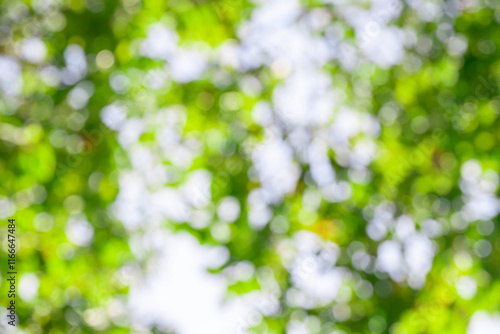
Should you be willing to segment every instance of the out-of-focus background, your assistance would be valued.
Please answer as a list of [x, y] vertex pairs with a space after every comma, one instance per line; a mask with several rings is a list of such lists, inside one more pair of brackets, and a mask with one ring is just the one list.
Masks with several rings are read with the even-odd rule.
[[1, 313], [1, 333], [88, 333], [265, 334], [432, 333], [492, 334], [500, 330], [500, 234], [499, 230], [500, 110], [500, 2], [493, 0], [251, 0], [118, 0], [9, 0], [0, 2], [0, 238], [0, 302], [7, 307], [7, 218], [16, 218], [17, 258], [17, 327], [8, 326], [5, 308]]

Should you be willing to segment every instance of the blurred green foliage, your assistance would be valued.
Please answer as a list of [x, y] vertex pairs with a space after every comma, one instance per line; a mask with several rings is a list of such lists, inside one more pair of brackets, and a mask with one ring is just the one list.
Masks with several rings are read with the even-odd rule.
[[[29, 333], [93, 333], [97, 331], [82, 320], [87, 309], [104, 309], [111, 297], [125, 298], [129, 288], [117, 278], [116, 271], [124, 265], [136, 261], [129, 251], [126, 232], [121, 223], [109, 215], [109, 207], [118, 192], [118, 170], [129, 165], [113, 131], [102, 124], [99, 116], [102, 108], [116, 101], [126, 101], [131, 115], [142, 116], [150, 105], [185, 105], [188, 116], [184, 132], [201, 137], [210, 131], [218, 138], [213, 145], [205, 139], [206, 152], [194, 162], [191, 169], [204, 168], [213, 173], [213, 202], [231, 194], [245, 204], [250, 190], [258, 186], [247, 176], [252, 162], [243, 153], [242, 141], [237, 132], [247, 131], [244, 135], [263, 136], [262, 129], [251, 120], [250, 111], [257, 100], [271, 97], [273, 87], [279, 80], [272, 79], [268, 68], [255, 69], [254, 74], [267, 83], [259, 98], [238, 93], [242, 110], [221, 110], [220, 101], [239, 89], [235, 83], [219, 89], [207, 78], [184, 84], [172, 81], [169, 89], [150, 91], [142, 85], [134, 85], [121, 96], [112, 90], [109, 83], [110, 74], [117, 71], [126, 74], [130, 81], [143, 72], [160, 66], [161, 62], [139, 56], [135, 40], [145, 37], [150, 24], [160, 22], [177, 30], [181, 45], [201, 40], [212, 48], [237, 37], [236, 28], [251, 15], [254, 5], [245, 1], [174, 0], [117, 1], [71, 0], [44, 7], [40, 2], [0, 1], [0, 55], [17, 56], [18, 41], [34, 34], [43, 40], [47, 48], [46, 62], [64, 68], [64, 50], [72, 43], [84, 49], [89, 65], [84, 80], [95, 90], [87, 106], [77, 110], [68, 104], [67, 96], [75, 85], [50, 86], [41, 79], [41, 65], [21, 60], [23, 84], [19, 98], [5, 96], [0, 102], [0, 197], [11, 200], [1, 210], [16, 212], [3, 219], [16, 218], [17, 268], [18, 273], [35, 273], [40, 281], [38, 296], [30, 302], [18, 299], [19, 326]], [[436, 23], [420, 21], [411, 9], [405, 8], [399, 23], [410, 26], [433, 42], [428, 56], [416, 56], [423, 65], [415, 71], [410, 63], [387, 68], [368, 67], [349, 73], [333, 62], [326, 67], [333, 75], [345, 78], [347, 100], [356, 101], [354, 87], [359, 77], [368, 78], [373, 88], [370, 112], [381, 119], [380, 110], [387, 102], [396, 101], [405, 112], [398, 113], [395, 120], [384, 122], [378, 143], [382, 149], [371, 167], [372, 181], [366, 184], [352, 184], [352, 198], [340, 203], [323, 202], [311, 224], [304, 225], [299, 218], [306, 181], [302, 176], [296, 191], [274, 208], [276, 213], [288, 217], [290, 222], [289, 236], [298, 230], [309, 229], [345, 249], [352, 241], [361, 241], [371, 255], [376, 253], [378, 243], [366, 236], [363, 209], [378, 195], [397, 204], [397, 214], [409, 214], [418, 222], [436, 215], [430, 210], [437, 199], [447, 199], [452, 206], [460, 200], [460, 166], [469, 159], [477, 159], [484, 169], [500, 170], [499, 126], [500, 38], [498, 31], [499, 9], [485, 6], [479, 11], [463, 14], [453, 22], [455, 30], [467, 38], [468, 46], [463, 56], [449, 55], [436, 35]], [[350, 333], [406, 333], [465, 333], [469, 317], [479, 308], [498, 312], [500, 291], [500, 237], [498, 229], [486, 237], [472, 226], [463, 231], [450, 231], [436, 240], [438, 251], [424, 289], [415, 291], [405, 284], [380, 279], [373, 274], [358, 272], [375, 287], [386, 284], [392, 292], [386, 295], [377, 293], [367, 300], [352, 296], [351, 311], [359, 317], [334, 324], [328, 307], [308, 310], [307, 314], [321, 319], [325, 334], [334, 327]], [[246, 222], [247, 210], [243, 207], [240, 219], [230, 227], [233, 238], [225, 244], [230, 251], [232, 261], [249, 260], [257, 267], [264, 265], [272, 268], [283, 292], [291, 285], [289, 274], [282, 264], [275, 246], [279, 239], [268, 227], [257, 232]], [[85, 247], [78, 247], [68, 241], [64, 230], [70, 214], [85, 214], [94, 229], [93, 242]], [[479, 240], [487, 240], [492, 246], [491, 254], [485, 257], [475, 256], [469, 269], [457, 269], [453, 259], [459, 243], [473, 248]], [[267, 318], [255, 329], [255, 333], [284, 333], [286, 325], [296, 310], [283, 300], [280, 315]], [[463, 300], [446, 278], [460, 273], [476, 277], [478, 293], [472, 300]], [[217, 244], [208, 229], [196, 230], [186, 224], [171, 225], [171, 229], [188, 230], [204, 243]], [[256, 279], [231, 286], [230, 290], [241, 293], [260, 288]], [[7, 262], [6, 227], [0, 230], [2, 276]], [[107, 68], [97, 65], [95, 56], [107, 49], [115, 61]], [[104, 333], [129, 333], [129, 329], [111, 322]], [[2, 305], [7, 305], [7, 286], [2, 283], [0, 299]], [[155, 133], [144, 133], [139, 140], [145, 143], [156, 140]], [[346, 254], [342, 254], [339, 263], [355, 271]], [[448, 223], [454, 209], [440, 217]], [[485, 43], [492, 43], [491, 52], [484, 53]], [[347, 178], [345, 171], [337, 165], [340, 176]], [[67, 144], [58, 145], [58, 136]]]

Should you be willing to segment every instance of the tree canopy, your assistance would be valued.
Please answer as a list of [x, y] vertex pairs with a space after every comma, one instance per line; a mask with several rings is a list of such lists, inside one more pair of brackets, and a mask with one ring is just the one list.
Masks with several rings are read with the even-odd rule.
[[[201, 305], [186, 317], [162, 315], [184, 310], [182, 293], [176, 294], [177, 284], [187, 291], [216, 291], [229, 306], [212, 315], [228, 325], [227, 333], [492, 333], [500, 327], [500, 239], [498, 229], [500, 151], [499, 147], [500, 7], [496, 1], [421, 1], [171, 0], [90, 0], [0, 1], [0, 214], [3, 221], [1, 263], [1, 305], [7, 305], [7, 218], [16, 219], [18, 287], [17, 331], [28, 333], [196, 333], [194, 328], [218, 334], [222, 331]], [[205, 271], [189, 271], [176, 281], [174, 271], [193, 264]], [[13, 329], [1, 318], [2, 332]], [[192, 296], [193, 305], [205, 299]]]

